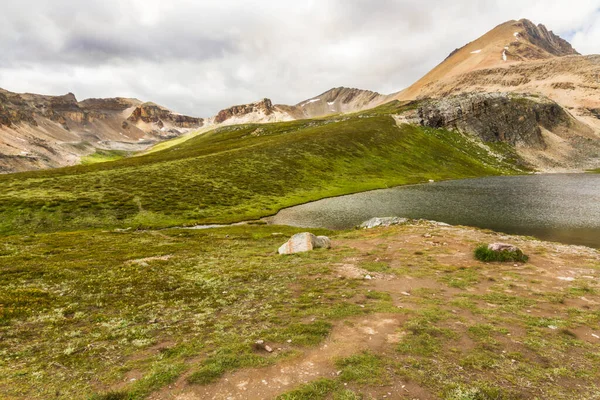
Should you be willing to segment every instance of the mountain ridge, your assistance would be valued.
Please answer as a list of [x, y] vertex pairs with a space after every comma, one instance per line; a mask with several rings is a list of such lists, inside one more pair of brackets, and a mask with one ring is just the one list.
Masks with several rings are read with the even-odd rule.
[[0, 88], [0, 172], [10, 172], [66, 166], [76, 164], [82, 157], [93, 153], [98, 150], [138, 151], [147, 148], [153, 144], [182, 134], [190, 130], [202, 127], [205, 121], [201, 118], [184, 116], [152, 103], [145, 103], [137, 99], [120, 97], [99, 99], [93, 98], [78, 101], [73, 93], [55, 96], [26, 93], [14, 93]]
[[267, 97], [252, 103], [231, 106], [206, 119], [181, 115], [156, 104], [128, 98], [88, 99], [78, 102], [73, 92], [60, 96], [12, 93], [0, 88], [0, 173], [77, 164], [82, 155], [93, 153], [96, 149], [141, 150], [151, 145], [201, 128], [201, 133], [223, 125], [282, 122], [356, 112], [373, 108], [393, 100], [405, 101], [458, 95], [462, 93], [490, 93], [507, 92], [541, 95], [558, 103], [593, 132], [600, 132], [600, 100], [596, 94], [600, 87], [600, 56], [582, 56], [565, 40], [556, 35], [542, 24], [537, 25], [526, 19], [508, 21], [495, 27], [480, 37], [455, 50], [442, 62], [406, 89], [387, 95], [368, 90], [345, 87], [336, 87], [293, 105], [275, 104]]

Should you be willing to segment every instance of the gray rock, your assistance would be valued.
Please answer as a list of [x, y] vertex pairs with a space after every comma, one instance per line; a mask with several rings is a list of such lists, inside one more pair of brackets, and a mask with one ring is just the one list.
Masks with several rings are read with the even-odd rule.
[[263, 350], [270, 353], [274, 351], [273, 350], [270, 346], [266, 344], [264, 340], [257, 340], [254, 345], [255, 349], [259, 350]]
[[314, 234], [307, 232], [295, 234], [284, 244], [278, 249], [279, 254], [294, 254], [294, 253], [311, 251], [317, 248], [325, 248], [327, 249], [331, 247], [331, 242], [329, 238], [325, 236], [315, 236]]
[[492, 243], [488, 245], [488, 249], [492, 251], [499, 252], [505, 251], [516, 252], [521, 252], [521, 250], [516, 246], [510, 244], [502, 243]]
[[478, 136], [485, 142], [506, 142], [512, 145], [524, 145], [530, 148], [545, 149], [546, 145], [541, 128], [553, 131], [557, 128], [564, 128], [569, 126], [571, 118], [567, 112], [556, 103], [548, 98], [507, 93], [470, 93], [462, 95], [447, 97], [425, 101], [416, 112], [416, 122], [426, 127], [453, 129], [466, 133]]
[[398, 225], [405, 224], [408, 222], [408, 218], [392, 217], [384, 217], [382, 218], [378, 217], [374, 217], [362, 223], [359, 227], [365, 229], [369, 229], [377, 227], [388, 227], [394, 225]]

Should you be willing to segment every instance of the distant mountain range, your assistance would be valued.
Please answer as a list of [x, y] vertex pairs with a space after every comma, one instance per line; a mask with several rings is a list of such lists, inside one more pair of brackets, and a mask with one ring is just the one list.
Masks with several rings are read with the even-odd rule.
[[[236, 124], [278, 122], [320, 117], [332, 114], [358, 112], [395, 100], [405, 102], [465, 95], [465, 100], [442, 103], [433, 101], [439, 107], [447, 107], [443, 114], [445, 127], [460, 130], [472, 123], [474, 108], [491, 101], [485, 96], [469, 96], [478, 93], [519, 93], [541, 97], [541, 103], [549, 104], [544, 98], [560, 107], [561, 130], [552, 130], [540, 125], [540, 137], [534, 155], [527, 144], [522, 144], [521, 151], [527, 160], [539, 168], [570, 167], [592, 164], [600, 159], [594, 159], [595, 149], [600, 146], [600, 55], [582, 56], [566, 41], [545, 28], [524, 19], [501, 24], [476, 40], [454, 51], [440, 64], [411, 86], [397, 93], [383, 95], [372, 91], [340, 87], [294, 105], [276, 105], [267, 98], [251, 104], [232, 106], [207, 119], [181, 115], [155, 104], [127, 98], [89, 99], [78, 102], [74, 95], [52, 96], [13, 93], [0, 89], [0, 172], [12, 172], [64, 166], [77, 164], [82, 156], [91, 154], [99, 149], [138, 151], [196, 129]], [[511, 136], [509, 132], [498, 132], [492, 136], [499, 140]], [[468, 118], [472, 119], [468, 124], [447, 120], [450, 115], [455, 119]], [[489, 131], [514, 129], [502, 124]], [[565, 120], [562, 111], [573, 118], [571, 122]], [[552, 117], [545, 114], [544, 121]], [[581, 151], [584, 146], [590, 151]]]

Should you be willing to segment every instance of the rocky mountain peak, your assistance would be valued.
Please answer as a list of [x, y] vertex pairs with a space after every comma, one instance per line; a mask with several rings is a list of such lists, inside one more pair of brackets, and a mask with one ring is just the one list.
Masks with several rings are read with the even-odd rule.
[[233, 106], [229, 108], [221, 110], [215, 117], [215, 123], [222, 123], [229, 119], [233, 117], [242, 117], [248, 114], [257, 113], [263, 114], [266, 116], [270, 115], [274, 112], [274, 108], [271, 99], [265, 98], [261, 100], [253, 103]]
[[175, 113], [168, 109], [151, 102], [146, 102], [136, 107], [126, 121], [132, 122], [135, 124], [142, 122], [148, 124], [152, 124], [161, 129], [169, 125], [179, 128], [184, 128], [188, 129], [202, 127], [204, 120], [200, 118], [191, 117]]
[[522, 29], [521, 35], [532, 44], [555, 56], [578, 55], [580, 54], [574, 49], [570, 43], [556, 35], [552, 31], [548, 31], [546, 27], [542, 24], [535, 25], [534, 23], [527, 19], [520, 19], [514, 26]]

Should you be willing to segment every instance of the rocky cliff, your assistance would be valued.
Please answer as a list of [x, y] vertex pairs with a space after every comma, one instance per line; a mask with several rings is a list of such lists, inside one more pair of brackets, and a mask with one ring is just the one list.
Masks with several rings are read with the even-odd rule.
[[597, 164], [600, 151], [600, 143], [592, 129], [579, 121], [557, 103], [548, 98], [539, 95], [508, 93], [469, 93], [437, 99], [426, 99], [413, 102], [410, 111], [396, 117], [399, 122], [418, 124], [429, 127], [456, 130], [479, 139], [484, 143], [503, 142], [515, 147], [516, 152], [532, 166], [544, 170], [586, 169]]
[[[524, 43], [530, 43], [534, 46], [554, 56], [580, 55], [579, 54], [570, 43], [556, 35], [552, 31], [548, 31], [546, 27], [542, 24], [537, 25], [526, 19], [522, 19], [513, 25], [518, 29], [518, 35], [515, 35], [517, 39], [521, 35]], [[547, 58], [538, 53], [539, 58]], [[536, 56], [533, 56], [528, 58], [531, 59]]]
[[140, 121], [146, 124], [153, 124], [160, 129], [170, 126], [173, 126], [179, 128], [191, 129], [201, 127], [205, 121], [201, 118], [197, 118], [175, 113], [165, 108], [153, 103], [143, 103], [135, 108], [131, 114], [126, 120], [137, 125]]
[[258, 119], [262, 117], [269, 121], [268, 117], [273, 115], [277, 111], [274, 107], [270, 99], [265, 98], [260, 101], [248, 104], [233, 106], [229, 108], [221, 110], [214, 118], [214, 123], [221, 124], [229, 120], [239, 120], [248, 117], [251, 119]]
[[19, 94], [0, 89], [0, 173], [64, 166], [75, 164], [79, 161], [80, 157], [94, 152], [98, 149], [113, 150], [141, 150], [159, 141], [179, 135], [189, 130], [199, 128], [204, 124], [202, 119], [180, 115], [152, 103], [143, 103], [136, 99], [119, 98], [103, 99], [89, 99], [79, 102], [72, 93], [61, 96], [47, 96], [27, 93]]
[[435, 128], [448, 128], [471, 134], [476, 135], [485, 142], [494, 142], [499, 141], [506, 142], [514, 146], [521, 145], [537, 149], [543, 149], [547, 147], [542, 134], [542, 128], [553, 131], [560, 126], [567, 128], [573, 123], [572, 118], [557, 104], [551, 100], [532, 96], [503, 93], [491, 93], [487, 94], [466, 94], [459, 96], [435, 100], [427, 100], [417, 111], [418, 124]]

